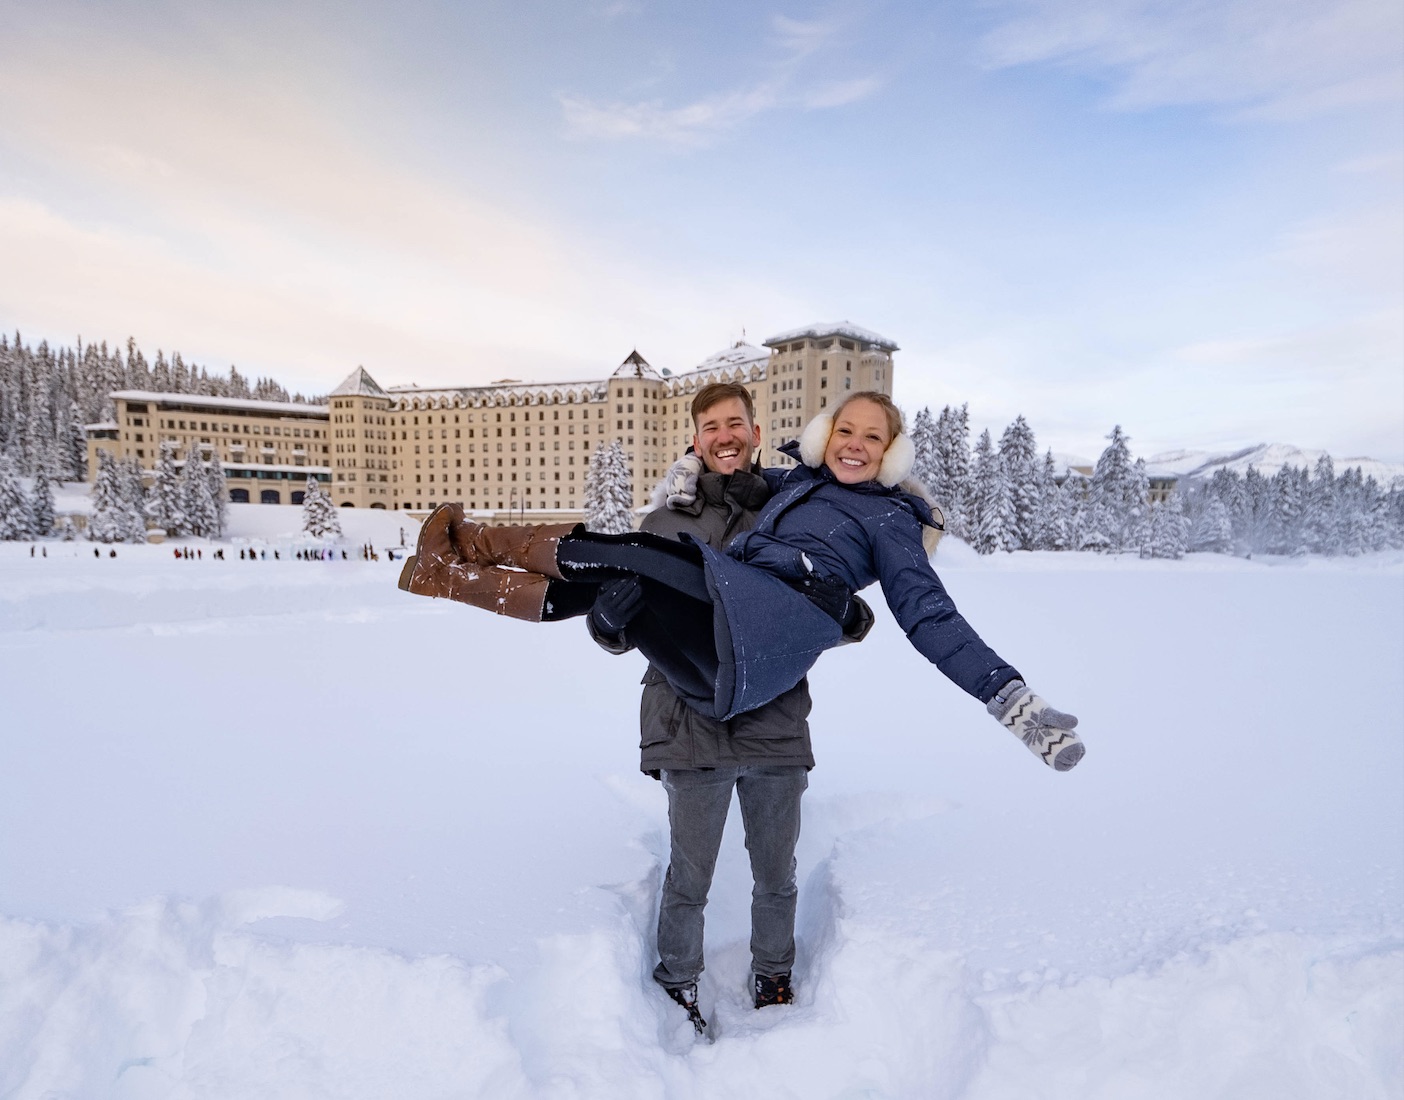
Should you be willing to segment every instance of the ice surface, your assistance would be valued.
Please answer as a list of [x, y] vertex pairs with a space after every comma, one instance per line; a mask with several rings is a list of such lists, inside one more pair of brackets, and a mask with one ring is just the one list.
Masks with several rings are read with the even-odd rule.
[[[611, 658], [590, 644], [579, 621], [534, 627], [397, 591], [398, 563], [175, 559], [168, 544], [94, 559], [87, 543], [0, 547], [0, 1097], [627, 1097], [1248, 1098], [1396, 1098], [1404, 1087], [1404, 724], [1393, 704], [1404, 686], [1404, 556], [1246, 561], [1199, 555], [1174, 563], [1050, 553], [980, 557], [946, 539], [936, 563], [965, 614], [1051, 704], [1078, 714], [1089, 755], [1073, 773], [1054, 774], [913, 652], [882, 606], [869, 640], [825, 655], [813, 676], [815, 755], [801, 848], [797, 1004], [757, 1013], [746, 1004], [749, 877], [736, 821], [728, 832], [709, 911], [702, 1001], [718, 1040], [706, 1045], [647, 978], [666, 830], [662, 789], [637, 771], [638, 656]], [[289, 546], [298, 509], [235, 506], [234, 545]], [[343, 511], [348, 547], [398, 541], [399, 515]]]

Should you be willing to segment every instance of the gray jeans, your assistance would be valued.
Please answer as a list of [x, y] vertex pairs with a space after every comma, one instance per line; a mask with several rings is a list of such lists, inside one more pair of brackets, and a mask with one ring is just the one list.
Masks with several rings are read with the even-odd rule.
[[734, 787], [739, 800], [753, 877], [751, 953], [754, 973], [772, 976], [790, 972], [795, 958], [796, 863], [794, 854], [800, 831], [800, 802], [807, 785], [806, 767], [750, 765], [694, 770], [664, 770], [662, 780], [668, 796], [671, 852], [660, 907], [658, 930], [659, 963], [654, 971], [655, 980], [671, 989], [695, 983], [703, 968], [704, 911]]

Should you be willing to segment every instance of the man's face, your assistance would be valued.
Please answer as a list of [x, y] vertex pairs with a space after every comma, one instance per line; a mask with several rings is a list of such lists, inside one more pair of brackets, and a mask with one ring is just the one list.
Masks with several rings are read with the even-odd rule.
[[714, 404], [699, 415], [692, 446], [708, 471], [729, 475], [739, 469], [749, 469], [755, 449], [759, 446], [760, 428], [751, 422], [741, 398], [729, 397]]

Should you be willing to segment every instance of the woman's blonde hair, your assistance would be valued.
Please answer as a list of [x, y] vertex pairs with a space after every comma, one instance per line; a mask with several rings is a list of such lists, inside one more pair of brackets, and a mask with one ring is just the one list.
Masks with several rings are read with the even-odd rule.
[[831, 415], [835, 422], [843, 408], [851, 401], [862, 399], [874, 404], [882, 410], [885, 416], [889, 432], [889, 443], [905, 431], [903, 414], [887, 394], [876, 391], [863, 391], [859, 390], [845, 395], [833, 408]]

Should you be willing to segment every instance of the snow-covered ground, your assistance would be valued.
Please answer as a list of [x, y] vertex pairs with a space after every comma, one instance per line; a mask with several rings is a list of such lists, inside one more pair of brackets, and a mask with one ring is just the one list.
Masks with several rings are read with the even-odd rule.
[[[936, 563], [966, 614], [1054, 705], [1079, 713], [1090, 752], [1077, 771], [1055, 775], [913, 653], [883, 608], [869, 640], [825, 655], [814, 674], [816, 767], [805, 805], [796, 1006], [755, 1012], [746, 1003], [749, 874], [733, 820], [708, 913], [708, 965], [701, 992], [717, 1041], [703, 1044], [646, 977], [667, 825], [660, 786], [636, 771], [638, 657], [597, 652], [578, 622], [534, 627], [399, 593], [390, 561], [176, 560], [168, 544], [95, 557], [87, 543], [0, 546], [0, 1097], [838, 1097], [1165, 1100], [1400, 1097], [1404, 1069], [1404, 556], [1271, 562], [1200, 556], [1176, 563], [1033, 553], [980, 559], [948, 540]], [[294, 511], [253, 506], [235, 512], [236, 545], [293, 546], [277, 532]], [[347, 544], [397, 542], [400, 516], [347, 513]]]

